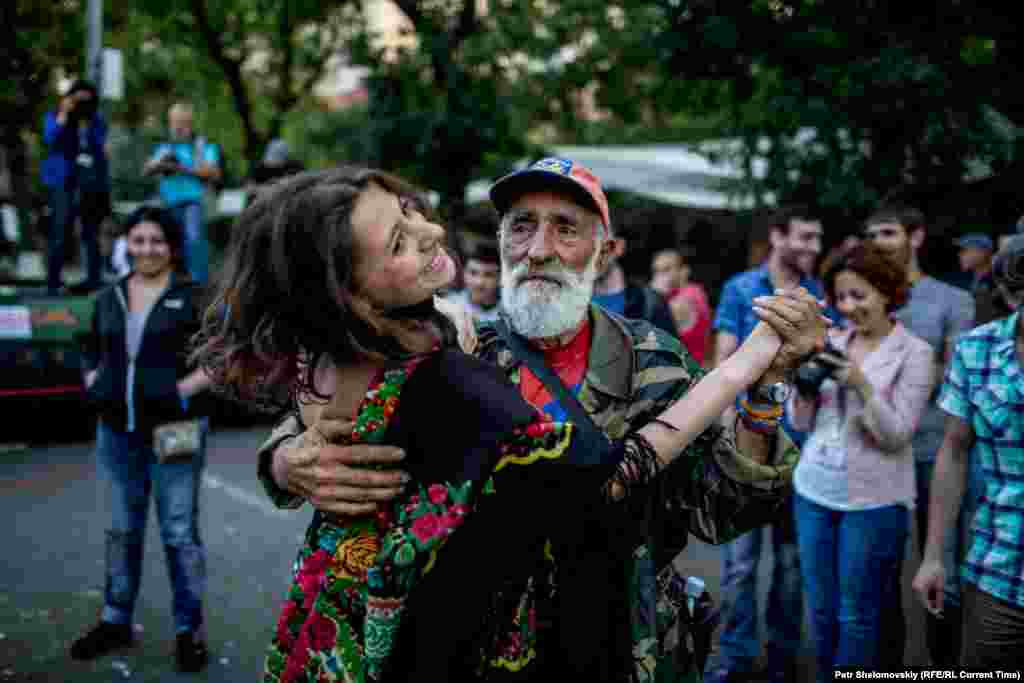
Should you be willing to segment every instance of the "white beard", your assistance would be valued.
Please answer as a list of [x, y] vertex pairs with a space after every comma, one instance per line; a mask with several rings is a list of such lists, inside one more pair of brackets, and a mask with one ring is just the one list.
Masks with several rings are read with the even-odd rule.
[[595, 249], [594, 255], [584, 272], [578, 275], [559, 263], [530, 274], [541, 273], [559, 281], [561, 285], [549, 282], [536, 281], [520, 282], [529, 272], [528, 259], [524, 259], [514, 267], [510, 266], [502, 255], [501, 287], [501, 307], [514, 331], [529, 339], [544, 339], [556, 337], [573, 330], [583, 321], [588, 309], [597, 276], [597, 261], [601, 249]]

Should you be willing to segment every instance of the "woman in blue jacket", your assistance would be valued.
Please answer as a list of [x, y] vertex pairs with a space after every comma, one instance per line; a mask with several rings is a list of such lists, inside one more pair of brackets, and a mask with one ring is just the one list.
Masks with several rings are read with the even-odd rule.
[[145, 206], [129, 218], [127, 236], [133, 271], [97, 295], [92, 328], [84, 343], [85, 386], [99, 413], [96, 450], [99, 470], [111, 484], [113, 521], [107, 535], [105, 602], [100, 623], [72, 645], [71, 654], [74, 659], [92, 659], [132, 643], [131, 618], [141, 579], [142, 555], [150, 492], [154, 490], [159, 521], [173, 592], [173, 610], [177, 634], [176, 655], [179, 671], [198, 671], [206, 664], [207, 652], [202, 633], [202, 596], [205, 585], [205, 552], [198, 534], [198, 489], [205, 460], [206, 418], [199, 419], [198, 450], [160, 461], [154, 449], [154, 428], [195, 416], [195, 405], [189, 410], [190, 399], [211, 384], [204, 371], [192, 369], [187, 365], [188, 341], [200, 326], [199, 301], [201, 290], [182, 270], [182, 227], [166, 209]]

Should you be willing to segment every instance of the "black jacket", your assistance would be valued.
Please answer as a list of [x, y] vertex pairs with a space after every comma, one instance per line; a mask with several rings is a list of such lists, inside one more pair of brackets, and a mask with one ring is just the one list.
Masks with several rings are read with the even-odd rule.
[[624, 291], [625, 301], [623, 314], [624, 318], [643, 320], [663, 330], [673, 338], [678, 338], [675, 322], [670, 309], [665, 299], [651, 288], [636, 284], [628, 283]]
[[[189, 412], [183, 408], [176, 383], [191, 371], [186, 362], [191, 337], [198, 331], [200, 323], [199, 302], [201, 288], [186, 276], [174, 273], [168, 288], [154, 304], [147, 318], [135, 363], [133, 402], [136, 431], [142, 433], [161, 423], [185, 418], [189, 414], [199, 414], [196, 408], [203, 408], [190, 401]], [[106, 425], [117, 430], [126, 430], [128, 415], [128, 373], [130, 364], [126, 348], [127, 275], [97, 294], [90, 332], [82, 338], [83, 371], [98, 369], [96, 379], [86, 392]]]

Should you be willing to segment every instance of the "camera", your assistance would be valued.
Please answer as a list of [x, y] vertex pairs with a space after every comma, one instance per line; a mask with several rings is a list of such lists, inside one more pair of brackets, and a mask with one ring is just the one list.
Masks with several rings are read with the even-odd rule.
[[173, 175], [177, 173], [175, 166], [182, 166], [182, 163], [173, 150], [166, 150], [158, 159], [159, 163], [165, 167], [159, 171], [165, 175]]
[[834, 363], [828, 356], [839, 358], [845, 358], [845, 354], [827, 342], [824, 354], [818, 354], [797, 369], [794, 380], [794, 385], [802, 395], [811, 396], [818, 394], [821, 386], [825, 380], [831, 377], [840, 366]]
[[95, 98], [77, 98], [73, 103], [68, 114], [69, 118], [74, 121], [90, 121], [96, 115], [98, 108]]

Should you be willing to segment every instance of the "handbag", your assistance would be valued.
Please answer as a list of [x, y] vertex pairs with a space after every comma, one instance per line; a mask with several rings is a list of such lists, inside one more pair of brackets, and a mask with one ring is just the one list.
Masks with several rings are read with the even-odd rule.
[[189, 459], [198, 453], [201, 445], [202, 433], [200, 418], [192, 419], [167, 423], [155, 427], [153, 433], [153, 449], [157, 457], [158, 462], [162, 464], [172, 460], [182, 460]]

